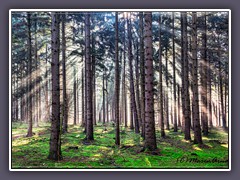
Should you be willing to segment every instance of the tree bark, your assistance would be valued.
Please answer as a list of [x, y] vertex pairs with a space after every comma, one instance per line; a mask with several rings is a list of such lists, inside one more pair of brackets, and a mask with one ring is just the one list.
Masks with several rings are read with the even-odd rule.
[[74, 118], [73, 125], [76, 125], [77, 119], [77, 90], [76, 85], [77, 87], [76, 78], [76, 69], [74, 66], [73, 74], [74, 78], [73, 87], [74, 103]]
[[115, 139], [115, 143], [118, 147], [120, 144], [120, 138], [119, 119], [119, 98], [120, 80], [119, 67], [118, 50], [118, 12], [116, 12], [115, 17], [115, 112], [116, 130]]
[[65, 29], [66, 13], [62, 14], [62, 66], [63, 82], [63, 124], [62, 133], [67, 133], [68, 129], [68, 104], [67, 100], [66, 83], [66, 42], [65, 33]]
[[103, 125], [105, 126], [106, 119], [104, 118], [106, 118], [105, 105], [106, 104], [105, 101], [105, 80], [104, 82], [105, 78], [105, 70], [104, 68], [103, 77], [102, 86], [103, 100]]
[[159, 92], [160, 100], [159, 113], [161, 134], [161, 137], [165, 137], [164, 123], [163, 108], [163, 87], [162, 70], [162, 56], [161, 39], [161, 14], [159, 17], [159, 82], [160, 80], [159, 85]]
[[84, 96], [85, 98], [84, 93], [84, 71], [82, 68], [82, 122], [81, 127], [84, 127], [85, 129], [85, 115], [84, 111], [85, 113], [85, 107], [84, 109], [85, 106], [85, 102], [84, 104], [85, 100]]
[[141, 92], [140, 101], [142, 125], [142, 132], [141, 136], [145, 139], [145, 67], [144, 50], [144, 44], [143, 27], [143, 12], [141, 12], [139, 13], [140, 17], [139, 16], [140, 20], [139, 24], [140, 32], [140, 80]]
[[152, 13], [150, 12], [145, 12], [144, 15], [144, 35], [145, 55], [145, 83], [145, 148], [151, 151], [153, 151], [157, 149], [156, 138], [155, 131], [154, 110], [153, 80], [153, 55], [152, 34]]
[[51, 12], [52, 20], [52, 24], [51, 28], [52, 34], [51, 42], [52, 50], [52, 61], [51, 65], [52, 75], [52, 117], [51, 128], [50, 145], [50, 149], [48, 159], [55, 160], [62, 160], [61, 147], [60, 124], [60, 88], [59, 67], [59, 53], [60, 49], [59, 30], [59, 25], [60, 21], [59, 18], [59, 14], [55, 12]]
[[93, 86], [92, 84], [93, 88], [93, 124], [96, 125], [96, 79], [95, 75], [96, 67], [95, 50], [95, 40], [93, 34], [92, 37], [92, 73], [93, 81], [92, 79]]
[[180, 87], [178, 83], [177, 87], [178, 97], [178, 110], [177, 108], [178, 114], [178, 127], [181, 127], [181, 119], [180, 108], [181, 110], [180, 101]]
[[137, 48], [136, 52], [135, 65], [135, 73], [136, 81], [135, 79], [136, 95], [136, 103], [137, 111], [138, 121], [139, 119], [138, 123], [141, 128], [142, 121], [141, 120], [141, 116], [140, 101], [139, 85], [139, 44], [137, 40], [136, 45], [136, 50]]
[[173, 111], [174, 127], [174, 132], [177, 132], [178, 131], [177, 124], [177, 115], [176, 102], [177, 104], [176, 99], [176, 70], [175, 55], [175, 30], [174, 23], [175, 19], [174, 16], [174, 12], [172, 12], [172, 14], [173, 20], [172, 18], [173, 24], [172, 40], [172, 44], [173, 60], [173, 94], [174, 92], [173, 96], [174, 95], [173, 99], [174, 97], [173, 102]]
[[85, 15], [85, 27], [86, 45], [86, 62], [87, 80], [87, 85], [86, 83], [87, 89], [87, 102], [86, 100], [87, 108], [87, 125], [86, 140], [91, 141], [89, 140], [94, 140], [93, 133], [93, 114], [92, 109], [93, 111], [92, 100], [92, 64], [90, 56], [90, 15], [88, 11]]
[[[221, 110], [222, 118], [222, 126], [225, 130], [227, 129], [226, 120], [226, 116], [224, 106], [223, 90], [223, 84], [222, 69], [222, 64], [220, 60], [221, 60], [220, 47], [220, 45], [219, 41], [220, 37], [218, 35], [218, 61], [219, 69], [218, 73], [219, 77], [219, 83], [220, 99]], [[219, 116], [220, 118], [220, 115]], [[220, 123], [219, 124], [220, 126]]]
[[26, 136], [29, 137], [31, 137], [33, 135], [32, 128], [32, 109], [33, 111], [32, 102], [32, 55], [31, 50], [32, 52], [31, 37], [31, 13], [29, 12], [27, 13], [27, 17], [28, 35], [28, 62], [29, 60], [28, 67], [28, 96], [30, 96], [26, 99], [28, 99], [27, 105], [29, 105], [28, 108], [28, 131]]
[[192, 81], [193, 91], [193, 116], [194, 134], [194, 143], [201, 144], [202, 144], [202, 140], [200, 123], [199, 114], [199, 104], [198, 95], [199, 97], [198, 90], [198, 68], [197, 49], [197, 14], [196, 12], [192, 12], [192, 60], [193, 64], [192, 71], [193, 78], [192, 76], [193, 83]]
[[134, 83], [133, 76], [133, 67], [132, 63], [133, 59], [132, 50], [132, 39], [131, 26], [131, 22], [128, 18], [127, 22], [128, 32], [128, 49], [129, 61], [130, 77], [130, 86], [131, 102], [131, 107], [134, 118], [135, 128], [135, 133], [139, 133], [140, 132], [139, 129], [139, 122], [137, 113], [137, 109], [135, 97]]
[[182, 111], [181, 117], [182, 121], [182, 132], [186, 131], [185, 130], [185, 114], [184, 116], [185, 110], [184, 111], [185, 107], [185, 100], [184, 89], [185, 85], [184, 76], [185, 72], [184, 71], [184, 55], [183, 51], [184, 53], [183, 48], [183, 13], [181, 13], [181, 79], [182, 83], [181, 90], [181, 96], [182, 102], [181, 100], [182, 104], [181, 102], [182, 108], [181, 107]]
[[35, 103], [35, 108], [34, 113], [35, 121], [34, 126], [37, 127], [38, 127], [38, 123], [39, 111], [38, 112], [39, 108], [38, 104], [39, 100], [38, 94], [39, 92], [40, 86], [38, 86], [38, 70], [39, 72], [38, 65], [38, 61], [37, 63], [38, 59], [37, 50], [38, 46], [37, 41], [37, 17], [35, 14], [34, 27], [35, 34], [34, 39], [35, 40], [34, 47], [34, 54], [35, 66], [35, 70], [34, 74], [35, 78], [35, 91], [34, 95]]
[[168, 78], [169, 80], [168, 73], [168, 51], [166, 46], [165, 53], [165, 61], [166, 59], [165, 63], [166, 73], [165, 71], [166, 81], [166, 98], [165, 96], [166, 100], [166, 120], [165, 118], [166, 122], [166, 129], [169, 130], [170, 130], [169, 123], [169, 101], [168, 92], [169, 88], [167, 87], [169, 87], [169, 83]]
[[183, 39], [183, 65], [184, 77], [183, 75], [184, 81], [183, 91], [184, 93], [184, 115], [185, 127], [184, 131], [185, 135], [185, 140], [191, 140], [190, 131], [191, 124], [190, 111], [190, 106], [189, 89], [189, 67], [188, 58], [187, 54], [188, 54], [187, 50], [188, 45], [187, 38], [187, 13], [185, 12], [181, 12], [183, 20], [183, 35], [182, 33]]
[[201, 79], [201, 98], [202, 102], [201, 111], [201, 118], [203, 130], [203, 133], [206, 137], [208, 134], [208, 125], [207, 108], [207, 72], [207, 53], [206, 40], [207, 42], [206, 33], [206, 14], [204, 14], [203, 17], [203, 24], [202, 41], [202, 46], [201, 58], [202, 56], [201, 65], [202, 70]]

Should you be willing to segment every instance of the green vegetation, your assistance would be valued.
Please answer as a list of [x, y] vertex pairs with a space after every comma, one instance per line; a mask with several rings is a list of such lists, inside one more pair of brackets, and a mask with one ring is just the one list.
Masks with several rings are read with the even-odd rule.
[[[140, 135], [135, 133], [129, 129], [121, 128], [121, 145], [119, 148], [115, 146], [115, 134], [114, 127], [108, 127], [106, 132], [103, 127], [99, 125], [94, 130], [95, 140], [90, 143], [84, 141], [85, 134], [83, 134], [83, 129], [78, 126], [69, 125], [69, 133], [62, 135], [62, 146], [63, 160], [58, 162], [51, 161], [47, 159], [49, 151], [49, 139], [50, 135], [49, 128], [49, 124], [40, 124], [38, 128], [34, 128], [35, 135], [30, 138], [24, 136], [27, 132], [26, 124], [12, 123], [12, 168], [228, 168], [228, 138], [228, 134], [220, 129], [211, 129], [208, 137], [203, 137], [204, 146], [195, 145], [191, 142], [183, 140], [184, 134], [180, 132], [166, 131], [166, 138], [161, 138], [159, 130], [156, 132], [157, 136], [157, 144], [159, 149], [159, 153], [150, 153], [143, 150], [143, 140]], [[215, 162], [220, 161], [226, 161], [224, 162]]]

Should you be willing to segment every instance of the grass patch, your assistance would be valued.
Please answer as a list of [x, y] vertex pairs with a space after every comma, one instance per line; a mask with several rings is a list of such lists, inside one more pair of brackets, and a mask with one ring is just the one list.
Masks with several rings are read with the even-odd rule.
[[49, 148], [49, 140], [50, 136], [49, 131], [50, 124], [40, 124], [38, 128], [33, 128], [35, 135], [31, 138], [20, 135], [27, 133], [27, 124], [21, 124], [13, 123], [12, 128], [12, 136], [18, 136], [18, 138], [12, 138], [12, 168], [228, 168], [228, 133], [220, 129], [211, 129], [209, 136], [203, 138], [204, 146], [199, 146], [189, 141], [183, 141], [184, 134], [178, 132], [166, 131], [166, 138], [161, 138], [159, 131], [156, 131], [157, 143], [160, 153], [156, 155], [141, 151], [144, 143], [142, 137], [129, 129], [122, 128], [121, 137], [121, 147], [115, 147], [115, 134], [114, 127], [108, 126], [105, 132], [105, 128], [99, 125], [94, 128], [94, 141], [88, 145], [84, 144], [83, 140], [85, 136], [83, 129], [78, 126], [69, 125], [69, 133], [62, 135], [62, 150], [63, 160], [58, 162], [51, 161], [47, 159]]

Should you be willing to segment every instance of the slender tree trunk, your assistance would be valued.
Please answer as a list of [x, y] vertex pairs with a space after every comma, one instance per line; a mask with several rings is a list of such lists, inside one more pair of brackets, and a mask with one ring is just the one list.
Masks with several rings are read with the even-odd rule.
[[[18, 90], [19, 89], [18, 84], [18, 73], [16, 76], [16, 121], [18, 121], [19, 107], [18, 94], [19, 93]], [[17, 73], [18, 71], [18, 63], [16, 66], [17, 71], [16, 69]]]
[[[24, 116], [24, 93], [22, 90], [20, 101], [20, 107], [21, 105], [20, 109], [21, 107], [20, 113], [20, 117], [21, 121], [23, 121], [25, 117]], [[22, 88], [24, 86], [23, 73], [23, 62], [21, 65], [21, 81], [20, 81]]]
[[182, 109], [181, 107], [182, 111], [181, 117], [182, 121], [182, 132], [186, 131], [185, 130], [185, 109], [184, 111], [185, 107], [185, 100], [184, 89], [185, 85], [184, 76], [185, 72], [184, 71], [184, 55], [183, 51], [184, 53], [183, 46], [183, 13], [181, 13], [181, 78], [182, 84], [181, 89]]
[[139, 129], [139, 122], [138, 118], [136, 102], [135, 97], [134, 83], [133, 76], [133, 68], [132, 63], [133, 59], [132, 50], [132, 41], [131, 26], [131, 22], [128, 18], [127, 22], [128, 32], [128, 49], [129, 61], [130, 77], [130, 85], [131, 101], [131, 107], [134, 118], [135, 128], [135, 133], [139, 133], [140, 132]]
[[[85, 68], [84, 75], [84, 82], [85, 86], [84, 84], [85, 90], [84, 88], [85, 94], [85, 105], [84, 110], [85, 114], [84, 112], [85, 118], [84, 117], [85, 121], [85, 128], [84, 133], [88, 132], [87, 131], [87, 68], [85, 67], [87, 67], [86, 52], [86, 46], [85, 49], [85, 65], [84, 70]], [[86, 37], [85, 35], [85, 39], [86, 41]]]
[[208, 60], [208, 73], [207, 77], [208, 85], [208, 117], [210, 128], [213, 128], [212, 112], [212, 86], [211, 75], [210, 58]]
[[183, 90], [184, 94], [184, 113], [185, 119], [184, 117], [185, 123], [185, 130], [184, 128], [185, 136], [185, 140], [191, 140], [190, 131], [191, 122], [190, 113], [190, 106], [189, 89], [189, 66], [187, 53], [187, 44], [188, 46], [187, 37], [187, 13], [185, 12], [181, 12], [183, 19], [183, 57], [184, 65], [183, 69], [184, 73], [184, 86]]
[[76, 85], [77, 87], [76, 83], [77, 85], [76, 80], [76, 68], [74, 67], [73, 75], [74, 73], [73, 77], [74, 76], [73, 90], [74, 100], [74, 119], [73, 124], [76, 125], [77, 117], [77, 90]]
[[67, 100], [66, 83], [66, 44], [65, 31], [65, 27], [66, 15], [64, 12], [62, 15], [62, 66], [63, 86], [63, 124], [62, 133], [67, 133], [68, 129], [68, 105]]
[[77, 97], [77, 124], [80, 124], [79, 115], [80, 117], [79, 112], [79, 95], [80, 97], [79, 92], [79, 79], [77, 76], [77, 85], [76, 90], [77, 88], [77, 95], [76, 93]]
[[34, 47], [34, 54], [35, 58], [34, 56], [35, 62], [35, 74], [34, 72], [35, 80], [35, 95], [34, 93], [35, 101], [35, 112], [34, 114], [35, 118], [35, 122], [34, 126], [37, 127], [38, 127], [39, 109], [39, 98], [38, 94], [39, 94], [40, 85], [37, 85], [41, 83], [38, 83], [38, 70], [39, 72], [38, 65], [38, 55], [37, 53], [38, 49], [37, 51], [38, 46], [37, 39], [37, 16], [35, 16], [34, 25], [35, 34], [34, 38], [35, 42]]
[[[222, 69], [222, 65], [220, 51], [220, 45], [219, 41], [220, 37], [218, 35], [218, 44], [219, 42], [218, 47], [219, 45], [218, 50], [218, 57], [219, 73], [218, 71], [219, 77], [219, 83], [220, 99], [221, 110], [222, 118], [222, 127], [225, 129], [227, 129], [226, 120], [226, 116], [224, 108], [224, 104], [223, 91], [223, 84]], [[220, 126], [220, 123], [219, 124]]]
[[225, 79], [225, 103], [224, 108], [225, 106], [224, 112], [226, 119], [226, 123], [229, 122], [228, 119], [228, 110], [227, 112], [228, 108], [227, 109], [228, 105], [228, 100], [227, 102], [228, 98], [228, 72], [226, 68], [225, 71], [226, 74]]
[[151, 151], [153, 151], [157, 149], [156, 138], [155, 131], [154, 110], [153, 80], [153, 55], [152, 34], [152, 13], [150, 12], [145, 12], [144, 15], [144, 35], [145, 55], [145, 71], [145, 121], [146, 124], [145, 129], [145, 148]]
[[[131, 106], [131, 102], [130, 103], [130, 108], [129, 106], [130, 114], [130, 129], [133, 130], [134, 128], [134, 123], [133, 110]], [[131, 101], [131, 97], [130, 100]]]
[[138, 43], [139, 44], [137, 40], [136, 44], [136, 49], [137, 49], [136, 53], [135, 66], [135, 74], [136, 78], [135, 82], [137, 83], [135, 83], [136, 89], [136, 103], [137, 111], [138, 121], [139, 119], [138, 123], [141, 128], [142, 121], [141, 120], [141, 116], [140, 101], [139, 85], [139, 47]]
[[86, 83], [87, 89], [87, 102], [86, 100], [87, 108], [87, 125], [86, 140], [94, 140], [93, 133], [93, 114], [92, 109], [93, 111], [92, 96], [92, 64], [90, 56], [90, 15], [88, 11], [85, 16], [85, 26], [86, 34], [85, 32], [86, 40], [86, 62], [87, 80], [87, 85]]
[[[30, 60], [28, 60], [26, 66], [27, 66], [27, 70], [26, 75], [27, 76], [26, 80], [27, 88], [27, 92], [25, 96], [26, 100], [26, 110], [25, 108], [26, 114], [26, 124], [27, 122], [29, 126], [29, 120], [30, 122], [29, 118], [30, 110], [29, 112], [30, 105], [29, 107], [30, 102], [29, 101], [30, 97], [29, 96], [31, 95], [30, 88]], [[28, 48], [28, 53], [31, 52], [31, 50], [30, 52]], [[28, 46], [29, 44], [29, 39], [28, 41]], [[28, 47], [29, 49], [29, 46]], [[29, 57], [29, 54], [28, 55]]]
[[32, 102], [32, 55], [31, 50], [32, 52], [31, 39], [31, 15], [28, 11], [27, 16], [28, 33], [28, 62], [29, 60], [28, 69], [28, 83], [29, 87], [28, 94], [29, 95], [27, 105], [29, 105], [28, 108], [28, 131], [26, 136], [29, 137], [31, 137], [33, 135], [32, 128], [32, 109], [33, 111]]
[[46, 58], [45, 73], [45, 110], [46, 114], [45, 119], [48, 123], [50, 118], [49, 106], [49, 102], [48, 98], [49, 100], [48, 93], [48, 77], [49, 79], [48, 74], [48, 65], [47, 67], [48, 59], [48, 54], [47, 43], [46, 46]]
[[81, 127], [85, 127], [85, 116], [84, 111], [85, 113], [84, 108], [85, 104], [84, 101], [85, 103], [84, 98], [85, 100], [84, 95], [84, 71], [82, 68], [82, 122]]
[[102, 86], [103, 100], [103, 124], [105, 127], [106, 118], [105, 120], [106, 116], [105, 113], [106, 115], [105, 108], [105, 103], [106, 105], [105, 100], [105, 81], [104, 83], [105, 77], [105, 71], [104, 69], [103, 78]]
[[203, 130], [203, 133], [206, 137], [208, 134], [208, 125], [207, 108], [207, 53], [206, 40], [207, 42], [206, 33], [206, 16], [204, 13], [203, 18], [203, 24], [202, 41], [202, 50], [201, 54], [202, 60], [201, 66], [202, 70], [201, 79], [201, 97], [202, 103], [201, 114], [201, 118]]
[[120, 144], [120, 137], [119, 120], [119, 98], [120, 80], [119, 67], [118, 50], [118, 12], [116, 12], [115, 17], [115, 112], [116, 130], [115, 139], [115, 143], [118, 147]]
[[172, 18], [173, 23], [173, 27], [172, 44], [173, 42], [172, 46], [173, 50], [172, 49], [173, 53], [173, 91], [174, 95], [173, 104], [173, 108], [174, 118], [173, 116], [174, 122], [174, 132], [177, 132], [178, 128], [177, 130], [177, 115], [176, 102], [177, 104], [176, 99], [176, 69], [175, 65], [176, 67], [175, 63], [176, 65], [175, 60], [175, 34], [174, 19], [175, 21], [174, 16], [174, 12], [172, 12], [172, 14], [173, 20]]
[[93, 81], [92, 79], [93, 86], [92, 84], [93, 88], [93, 124], [96, 125], [96, 79], [95, 75], [96, 67], [95, 60], [96, 62], [95, 57], [95, 40], [93, 34], [92, 37], [92, 71], [93, 75], [92, 73]]
[[141, 112], [142, 128], [142, 132], [141, 136], [145, 139], [145, 67], [144, 50], [144, 44], [143, 27], [143, 12], [141, 12], [139, 13], [140, 17], [139, 27], [140, 29], [140, 81], [141, 91], [140, 102]]
[[[38, 93], [38, 101], [39, 99], [38, 104], [38, 110], [39, 114], [38, 119], [38, 124], [41, 120], [42, 113], [41, 109], [42, 111], [41, 106], [42, 106], [41, 103], [41, 97], [42, 85], [40, 84], [42, 84], [40, 80], [39, 84], [39, 88], [40, 86]], [[40, 74], [38, 74], [38, 77], [40, 77]]]
[[105, 91], [107, 92], [106, 95], [106, 122], [109, 123], [109, 102], [108, 97], [109, 99], [108, 86], [108, 79], [106, 79], [106, 87]]
[[61, 147], [60, 124], [60, 88], [59, 67], [59, 53], [60, 49], [59, 30], [59, 25], [60, 21], [59, 14], [55, 12], [51, 12], [52, 18], [52, 29], [51, 27], [52, 32], [52, 36], [51, 40], [52, 44], [51, 43], [52, 49], [52, 61], [51, 65], [52, 75], [52, 117], [51, 128], [50, 145], [50, 149], [48, 158], [52, 160], [62, 160]]
[[159, 21], [159, 82], [160, 80], [159, 85], [159, 90], [160, 102], [159, 111], [160, 125], [161, 133], [161, 137], [165, 137], [164, 123], [163, 108], [163, 87], [162, 70], [162, 57], [161, 40], [161, 16], [160, 14]]
[[219, 119], [219, 112], [218, 114], [219, 108], [219, 85], [218, 87], [216, 82], [215, 85], [215, 91], [217, 98], [215, 106], [215, 116], [216, 126], [220, 126], [218, 119]]
[[192, 81], [193, 91], [193, 115], [194, 133], [194, 143], [201, 144], [202, 144], [201, 128], [200, 125], [199, 112], [198, 87], [198, 68], [197, 49], [197, 14], [196, 12], [192, 12], [192, 64], [193, 62], [192, 72], [193, 78], [192, 76], [193, 83]]
[[177, 107], [179, 108], [177, 110], [178, 114], [177, 112], [178, 116], [178, 127], [181, 127], [181, 119], [180, 108], [181, 110], [180, 101], [180, 87], [178, 83], [177, 87], [178, 97], [178, 103]]
[[166, 73], [166, 129], [169, 130], [170, 130], [169, 123], [169, 101], [168, 92], [169, 88], [167, 87], [169, 87], [168, 78], [168, 55], [167, 57], [168, 53], [167, 48], [166, 46], [165, 55], [166, 63], [165, 65], [166, 71], [165, 75]]

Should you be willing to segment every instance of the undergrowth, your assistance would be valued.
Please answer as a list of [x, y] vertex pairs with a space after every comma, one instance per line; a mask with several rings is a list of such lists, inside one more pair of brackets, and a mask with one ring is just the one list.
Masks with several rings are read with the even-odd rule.
[[160, 137], [160, 132], [156, 130], [157, 144], [160, 154], [152, 154], [146, 151], [143, 151], [144, 142], [140, 134], [136, 134], [131, 129], [121, 127], [121, 144], [119, 147], [115, 146], [115, 134], [114, 127], [107, 127], [107, 130], [103, 127], [99, 125], [94, 128], [94, 141], [88, 144], [84, 143], [84, 135], [82, 127], [70, 125], [68, 133], [61, 136], [62, 142], [62, 150], [63, 160], [57, 162], [49, 160], [47, 158], [49, 150], [49, 141], [50, 135], [49, 124], [40, 124], [39, 127], [33, 128], [34, 133], [35, 133], [33, 137], [25, 137], [27, 128], [26, 124], [18, 124], [12, 123], [12, 168], [228, 168], [228, 133], [220, 129], [211, 129], [208, 137], [203, 137], [204, 146], [193, 144], [193, 142], [184, 140], [184, 134], [180, 132], [166, 131], [166, 138]]

